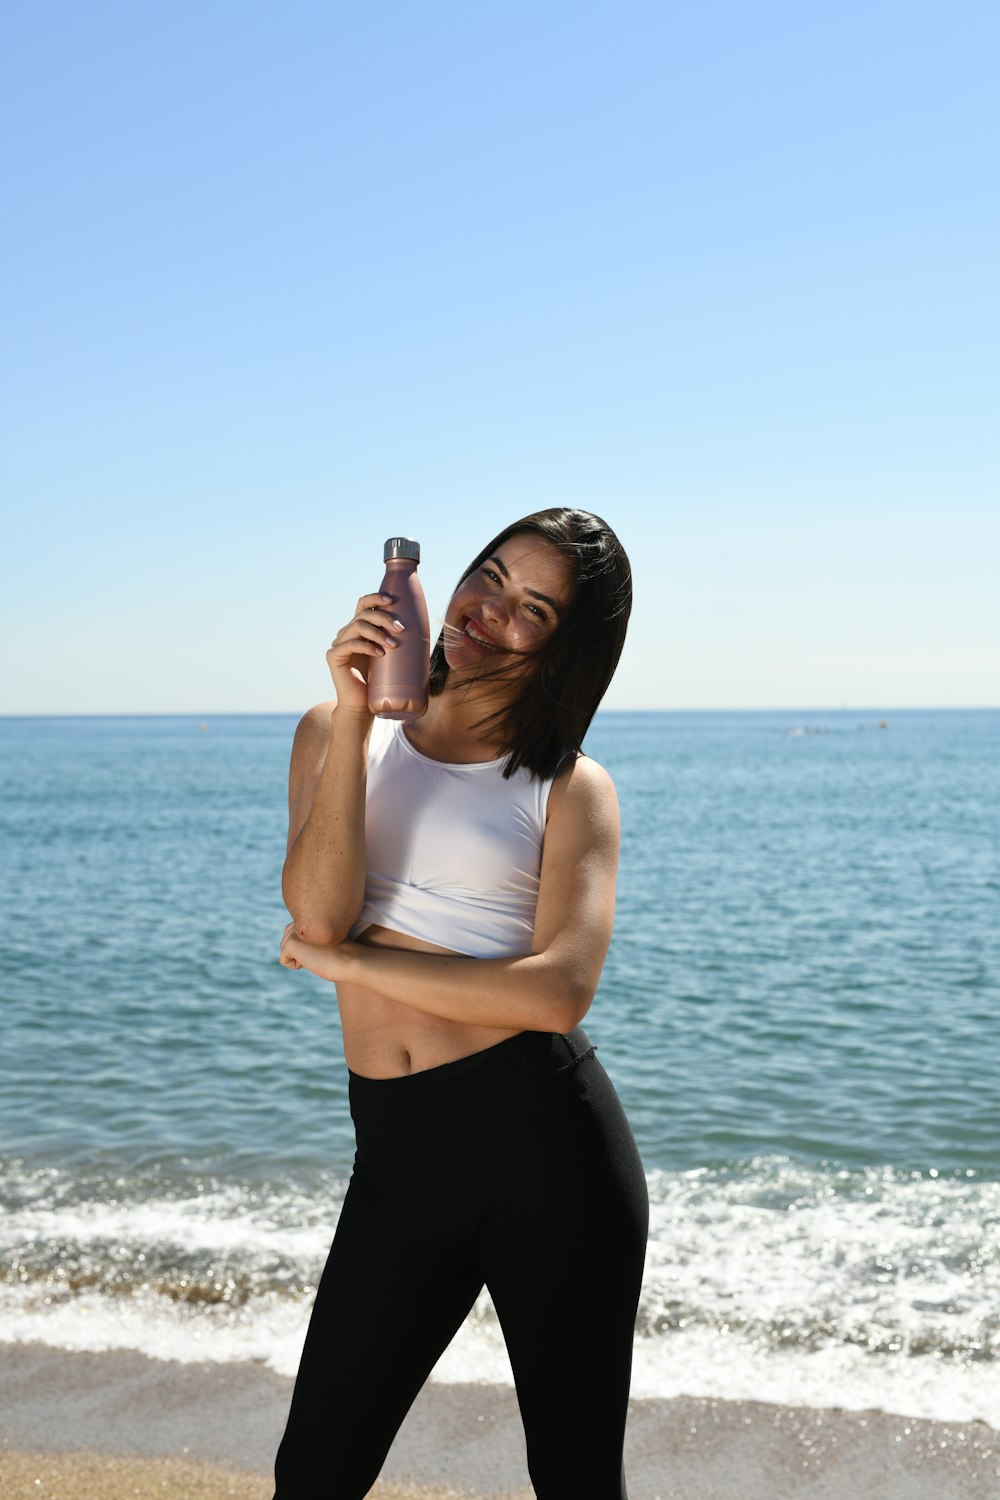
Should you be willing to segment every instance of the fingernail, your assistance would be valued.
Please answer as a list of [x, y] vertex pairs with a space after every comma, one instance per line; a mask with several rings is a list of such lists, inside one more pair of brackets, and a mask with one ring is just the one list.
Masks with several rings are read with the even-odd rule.
[[403, 631], [405, 628], [403, 622], [395, 618], [392, 622], [393, 628], [399, 631]]

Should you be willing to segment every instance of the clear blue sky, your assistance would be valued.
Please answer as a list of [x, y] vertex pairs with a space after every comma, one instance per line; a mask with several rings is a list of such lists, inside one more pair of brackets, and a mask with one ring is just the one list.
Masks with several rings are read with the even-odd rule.
[[378, 586], [383, 537], [399, 530], [421, 538], [432, 615], [469, 556], [503, 523], [538, 506], [573, 502], [606, 515], [634, 557], [637, 607], [610, 707], [996, 705], [1000, 700], [1000, 90], [1000, 10], [995, 3], [637, 3], [633, 0], [373, 3], [20, 2], [5, 6], [0, 115], [3, 137], [2, 505], [0, 713], [297, 710], [330, 693], [323, 652], [361, 591]]

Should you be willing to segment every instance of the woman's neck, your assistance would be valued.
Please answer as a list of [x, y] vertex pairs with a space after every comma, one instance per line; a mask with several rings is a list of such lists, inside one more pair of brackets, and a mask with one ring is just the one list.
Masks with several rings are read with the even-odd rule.
[[503, 753], [503, 745], [495, 726], [482, 723], [504, 706], [497, 694], [476, 690], [476, 683], [446, 684], [442, 692], [430, 698], [427, 711], [423, 717], [408, 724], [405, 732], [414, 747], [434, 758], [455, 763], [472, 763], [496, 758]]

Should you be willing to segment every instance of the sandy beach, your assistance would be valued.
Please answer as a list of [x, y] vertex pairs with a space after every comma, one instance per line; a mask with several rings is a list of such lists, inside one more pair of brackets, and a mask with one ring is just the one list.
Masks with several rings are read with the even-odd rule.
[[[290, 1395], [291, 1381], [255, 1364], [167, 1363], [126, 1352], [74, 1353], [28, 1344], [0, 1346], [0, 1478], [4, 1500], [118, 1500], [155, 1495], [160, 1500], [271, 1500], [270, 1468]], [[883, 1500], [986, 1500], [1000, 1492], [1000, 1435], [982, 1423], [943, 1423], [885, 1414], [684, 1397], [673, 1400], [632, 1402], [626, 1456], [631, 1500], [773, 1500], [803, 1495], [815, 1500], [876, 1496]], [[495, 1386], [430, 1384], [420, 1395], [396, 1441], [375, 1494], [384, 1500], [531, 1496], [515, 1395]]]
[[[47, 1497], [52, 1500], [155, 1500], [239, 1500], [269, 1500], [273, 1489], [266, 1478], [225, 1468], [219, 1465], [172, 1460], [140, 1460], [93, 1454], [56, 1455], [3, 1452], [0, 1456], [0, 1472], [5, 1500], [31, 1496]], [[446, 1500], [445, 1492], [420, 1486], [380, 1485], [374, 1493], [375, 1500]]]

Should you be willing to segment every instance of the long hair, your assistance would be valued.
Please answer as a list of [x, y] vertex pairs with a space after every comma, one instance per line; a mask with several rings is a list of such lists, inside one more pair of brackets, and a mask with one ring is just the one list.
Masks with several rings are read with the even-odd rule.
[[[507, 757], [502, 775], [509, 777], [522, 766], [540, 780], [552, 777], [567, 754], [577, 752], [620, 658], [631, 608], [631, 570], [626, 553], [614, 532], [600, 517], [578, 509], [561, 507], [536, 512], [504, 528], [477, 556], [461, 576], [459, 586], [514, 534], [537, 534], [568, 557], [573, 567], [574, 591], [570, 606], [540, 650], [479, 674], [481, 681], [510, 680], [518, 686], [508, 702], [475, 726], [498, 736]], [[434, 696], [445, 690], [449, 670], [441, 631], [431, 656], [430, 691]]]

